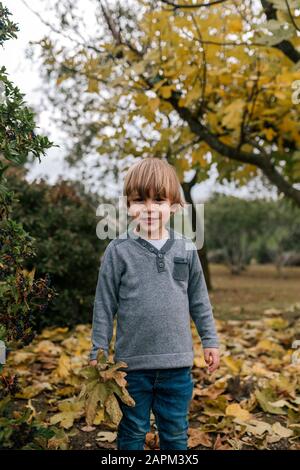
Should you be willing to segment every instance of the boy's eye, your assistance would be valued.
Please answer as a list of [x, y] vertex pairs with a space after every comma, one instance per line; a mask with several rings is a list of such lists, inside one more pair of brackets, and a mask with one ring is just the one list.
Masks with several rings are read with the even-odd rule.
[[[165, 202], [165, 199], [157, 199], [152, 201], [155, 203], [157, 203], [161, 204]], [[133, 199], [132, 201], [135, 203], [144, 203], [145, 201], [141, 199]]]
[[154, 202], [163, 203], [167, 200], [163, 199], [158, 199]]

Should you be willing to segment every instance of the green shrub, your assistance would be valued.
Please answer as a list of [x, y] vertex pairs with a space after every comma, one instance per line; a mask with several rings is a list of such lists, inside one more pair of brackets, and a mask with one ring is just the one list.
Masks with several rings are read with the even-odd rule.
[[[61, 181], [51, 187], [45, 181], [29, 183], [25, 180], [12, 175], [8, 180], [18, 199], [17, 203], [13, 205], [13, 216], [18, 220], [22, 221], [24, 228], [35, 238], [36, 256], [34, 263], [38, 275], [43, 276], [48, 275], [49, 279], [57, 294], [47, 309], [36, 318], [36, 328], [39, 332], [43, 327], [54, 325], [58, 326], [65, 325], [71, 326], [85, 322], [91, 322], [94, 296], [101, 256], [108, 241], [99, 240], [96, 234], [96, 217], [95, 212], [98, 203], [94, 195], [86, 193], [81, 183], [66, 181]], [[33, 266], [28, 261], [26, 269], [31, 270]]]

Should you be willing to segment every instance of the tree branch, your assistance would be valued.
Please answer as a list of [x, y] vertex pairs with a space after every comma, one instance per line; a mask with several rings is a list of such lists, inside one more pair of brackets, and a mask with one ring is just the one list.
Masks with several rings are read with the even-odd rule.
[[189, 4], [178, 4], [170, 0], [161, 0], [161, 2], [167, 5], [172, 7], [172, 10], [175, 10], [180, 8], [185, 9], [200, 8], [205, 7], [209, 7], [218, 4], [224, 3], [228, 0], [213, 0], [210, 2], [201, 3], [188, 5]]
[[[300, 59], [300, 53], [288, 40], [284, 40], [273, 46], [272, 47], [276, 48], [282, 51], [284, 55], [286, 55], [292, 62], [297, 63]], [[276, 10], [273, 5], [267, 0], [261, 0], [261, 3], [264, 10], [264, 12], [268, 20], [274, 19], [276, 20], [277, 19], [276, 14]]]
[[179, 106], [178, 102], [173, 93], [170, 98], [166, 99], [173, 107], [181, 118], [189, 125], [190, 129], [211, 147], [211, 148], [229, 159], [248, 164], [254, 165], [261, 169], [262, 171], [277, 188], [281, 192], [294, 201], [300, 208], [300, 191], [292, 186], [278, 171], [272, 162], [270, 156], [266, 156], [266, 154], [260, 153], [258, 154], [242, 151], [238, 148], [233, 147], [220, 141], [217, 136], [213, 134], [200, 122], [196, 119], [188, 108]]
[[285, 1], [289, 15], [293, 25], [294, 26], [296, 30], [300, 32], [300, 29], [296, 23], [296, 22], [292, 14], [292, 12], [290, 6], [288, 2], [288, 0], [285, 0]]

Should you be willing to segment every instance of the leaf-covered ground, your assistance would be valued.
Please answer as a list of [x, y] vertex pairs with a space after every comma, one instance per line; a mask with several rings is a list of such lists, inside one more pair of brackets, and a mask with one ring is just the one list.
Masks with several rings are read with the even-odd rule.
[[[193, 371], [194, 381], [194, 393], [190, 408], [189, 448], [198, 449], [300, 449], [300, 354], [292, 347], [295, 340], [300, 339], [300, 304], [293, 304], [284, 311], [272, 309], [262, 311], [260, 320], [216, 320], [221, 342], [221, 367], [211, 375], [207, 373], [199, 338], [193, 324], [194, 349], [195, 355]], [[20, 389], [15, 398], [16, 410], [26, 406], [46, 424], [60, 426], [61, 432], [50, 445], [54, 448], [88, 449], [101, 448], [116, 448], [116, 425], [105, 421], [100, 407], [92, 424], [88, 424], [78, 399], [84, 380], [80, 372], [88, 363], [88, 355], [90, 348], [90, 325], [79, 325], [74, 329], [63, 328], [45, 329], [28, 347], [10, 354], [7, 364], [11, 372], [18, 374]], [[159, 441], [153, 415], [151, 414], [152, 430], [146, 437], [146, 449], [159, 449]]]

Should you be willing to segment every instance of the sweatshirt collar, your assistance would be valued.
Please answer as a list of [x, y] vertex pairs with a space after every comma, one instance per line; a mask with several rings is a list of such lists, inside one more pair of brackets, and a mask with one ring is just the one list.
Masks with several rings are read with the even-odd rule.
[[142, 246], [146, 249], [152, 252], [160, 257], [164, 255], [170, 249], [173, 244], [175, 240], [174, 233], [173, 229], [169, 227], [168, 229], [170, 237], [168, 238], [162, 247], [158, 250], [155, 246], [145, 239], [140, 236], [136, 235], [133, 231], [133, 228], [127, 230], [127, 233], [129, 237], [134, 239], [135, 240]]

